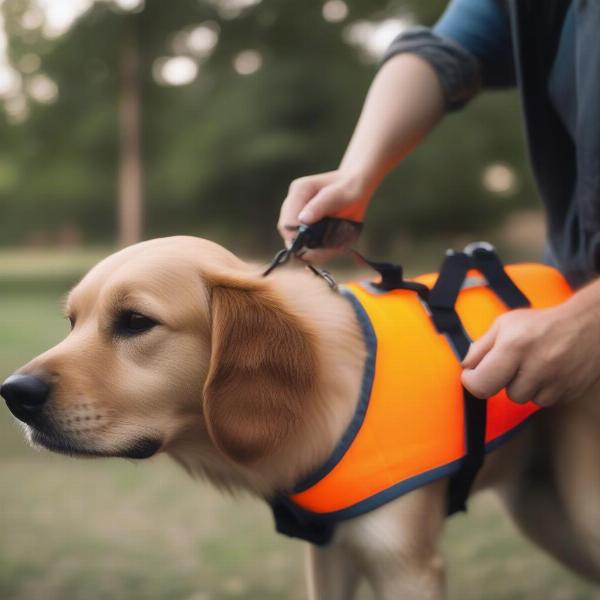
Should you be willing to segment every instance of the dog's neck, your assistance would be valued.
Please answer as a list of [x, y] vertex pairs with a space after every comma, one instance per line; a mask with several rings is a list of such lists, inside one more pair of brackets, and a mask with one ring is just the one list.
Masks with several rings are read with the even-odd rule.
[[[322, 464], [331, 454], [354, 415], [360, 392], [366, 355], [365, 342], [354, 310], [350, 302], [341, 293], [329, 289], [326, 281], [305, 270], [299, 272], [286, 270], [273, 279], [273, 284], [288, 307], [317, 333], [318, 361], [321, 366], [317, 396], [314, 400], [317, 409], [300, 444], [292, 444], [286, 453], [287, 457], [278, 476], [289, 487], [298, 482], [299, 478]], [[271, 466], [277, 472], [278, 464]]]
[[[314, 398], [306, 398], [309, 416], [304, 431], [286, 444], [280, 452], [249, 467], [240, 466], [227, 459], [217, 450], [208, 444], [202, 449], [197, 449], [198, 439], [206, 440], [207, 436], [192, 432], [171, 453], [176, 460], [183, 463], [183, 457], [196, 456], [199, 460], [191, 463], [186, 459], [185, 467], [189, 472], [206, 477], [218, 487], [232, 490], [243, 489], [267, 498], [278, 490], [290, 490], [303, 477], [323, 463], [332, 452], [352, 418], [360, 393], [366, 350], [360, 327], [351, 303], [339, 293], [329, 289], [325, 281], [304, 270], [287, 269], [269, 276], [269, 284], [287, 309], [309, 326], [316, 335], [316, 350], [320, 370]], [[190, 452], [189, 445], [195, 445], [195, 452]]]

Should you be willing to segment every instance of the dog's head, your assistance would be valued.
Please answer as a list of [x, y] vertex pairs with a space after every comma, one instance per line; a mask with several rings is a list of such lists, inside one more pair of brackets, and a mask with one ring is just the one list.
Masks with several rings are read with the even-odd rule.
[[143, 242], [108, 257], [93, 268], [69, 294], [65, 308], [73, 329], [63, 341], [27, 364], [6, 380], [0, 391], [12, 413], [25, 424], [32, 443], [68, 454], [144, 458], [170, 447], [187, 434], [202, 437], [230, 459], [246, 465], [273, 453], [301, 426], [307, 410], [302, 403], [314, 386], [315, 362], [310, 332], [281, 302], [266, 280], [222, 247], [197, 238], [177, 237]]

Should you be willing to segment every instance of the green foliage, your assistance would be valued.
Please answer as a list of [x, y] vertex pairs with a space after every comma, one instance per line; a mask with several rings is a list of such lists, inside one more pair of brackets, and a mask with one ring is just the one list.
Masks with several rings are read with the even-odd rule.
[[[127, 27], [135, 31], [142, 60], [142, 137], [145, 174], [146, 236], [211, 232], [224, 240], [236, 236], [247, 250], [264, 252], [277, 244], [274, 225], [289, 183], [298, 176], [336, 168], [352, 130], [376, 66], [365, 62], [360, 51], [346, 42], [343, 33], [349, 22], [383, 19], [409, 13], [430, 24], [443, 9], [444, 2], [404, 0], [347, 0], [349, 15], [344, 23], [330, 23], [322, 18], [322, 3], [269, 0], [243, 10], [236, 18], [223, 18], [212, 1], [181, 0], [175, 5], [159, 0], [147, 0], [143, 11], [125, 15], [107, 2], [97, 2], [64, 36], [46, 40], [39, 30], [25, 30], [20, 23], [31, 0], [6, 0], [3, 6], [13, 65], [19, 65], [23, 55], [34, 53], [41, 57], [41, 70], [58, 84], [59, 98], [52, 104], [29, 103], [30, 117], [18, 125], [0, 122], [4, 143], [0, 151], [0, 202], [4, 208], [0, 234], [3, 245], [27, 240], [32, 231], [57, 228], [72, 223], [83, 229], [86, 240], [114, 240], [118, 165], [118, 115], [120, 50]], [[370, 213], [368, 230], [374, 250], [387, 249], [397, 235], [474, 231], [497, 223], [505, 213], [534, 195], [525, 173], [515, 98], [508, 93], [477, 101], [466, 113], [452, 117], [388, 179]], [[155, 59], [176, 54], [173, 46], [177, 32], [209, 20], [220, 28], [219, 42], [211, 56], [202, 62], [195, 82], [181, 87], [160, 86], [152, 77]], [[481, 187], [482, 168], [497, 160], [513, 166], [521, 183], [515, 195], [499, 200]], [[239, 75], [232, 66], [235, 56], [249, 48], [262, 53], [262, 68], [250, 76]]]

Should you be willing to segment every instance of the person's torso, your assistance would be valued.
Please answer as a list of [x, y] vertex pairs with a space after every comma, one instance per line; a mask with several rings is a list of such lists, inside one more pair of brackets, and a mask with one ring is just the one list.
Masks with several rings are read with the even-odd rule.
[[522, 97], [532, 165], [547, 213], [549, 247], [546, 256], [549, 262], [558, 267], [574, 286], [580, 286], [600, 272], [600, 126], [600, 78], [596, 77], [600, 69], [600, 3], [577, 0], [552, 0], [542, 3], [536, 0], [507, 0], [513, 33], [517, 78]]

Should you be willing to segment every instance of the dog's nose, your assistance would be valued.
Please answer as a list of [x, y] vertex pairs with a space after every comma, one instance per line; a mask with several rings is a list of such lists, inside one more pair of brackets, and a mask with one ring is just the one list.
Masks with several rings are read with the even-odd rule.
[[32, 375], [18, 374], [14, 374], [7, 378], [0, 388], [0, 394], [6, 401], [8, 407], [15, 416], [20, 419], [27, 422], [28, 418], [41, 409], [49, 398], [51, 390], [51, 385], [47, 382], [40, 378]]

